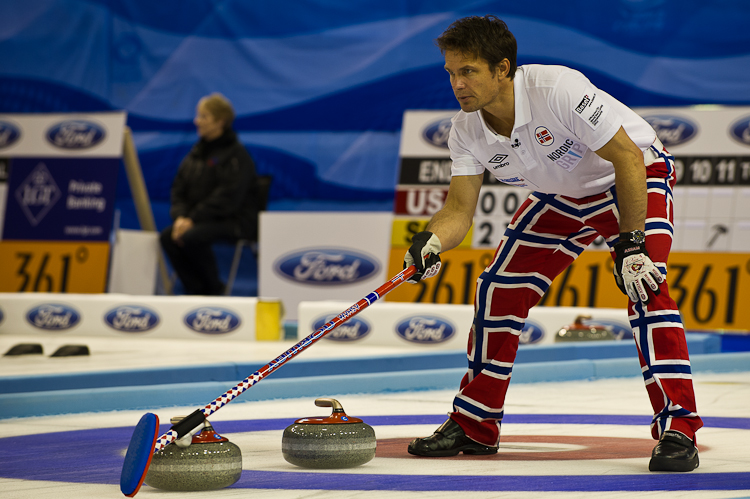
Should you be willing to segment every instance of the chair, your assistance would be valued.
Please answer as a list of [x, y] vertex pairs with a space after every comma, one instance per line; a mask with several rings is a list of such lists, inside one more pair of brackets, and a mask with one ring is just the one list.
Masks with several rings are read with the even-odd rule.
[[[235, 248], [232, 262], [225, 289], [224, 295], [227, 296], [231, 295], [236, 277], [238, 272], [243, 250], [246, 246], [251, 250], [257, 262], [258, 260], [258, 242], [256, 236], [256, 240], [240, 239], [235, 243]], [[257, 212], [266, 211], [272, 180], [272, 175], [259, 175], [256, 179], [255, 191], [257, 203]]]

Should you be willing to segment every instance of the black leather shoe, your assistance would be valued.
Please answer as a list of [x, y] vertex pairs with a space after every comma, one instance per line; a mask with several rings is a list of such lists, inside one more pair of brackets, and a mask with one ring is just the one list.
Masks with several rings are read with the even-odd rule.
[[665, 471], [688, 472], [696, 469], [699, 465], [699, 460], [697, 448], [692, 440], [678, 431], [670, 430], [663, 433], [658, 443], [652, 452], [652, 457], [649, 464], [649, 471]]
[[432, 436], [423, 438], [414, 439], [408, 446], [408, 452], [413, 455], [429, 457], [439, 457], [454, 456], [461, 452], [465, 454], [484, 455], [494, 454], [498, 452], [498, 447], [487, 446], [470, 439], [459, 425], [450, 418], [445, 423], [438, 428]]

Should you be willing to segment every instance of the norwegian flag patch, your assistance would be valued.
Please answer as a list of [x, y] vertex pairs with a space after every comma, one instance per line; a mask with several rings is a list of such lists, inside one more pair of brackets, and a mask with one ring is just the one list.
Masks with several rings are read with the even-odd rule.
[[545, 146], [549, 146], [553, 144], [554, 138], [550, 131], [545, 127], [542, 126], [535, 129], [535, 136], [536, 140], [540, 145]]

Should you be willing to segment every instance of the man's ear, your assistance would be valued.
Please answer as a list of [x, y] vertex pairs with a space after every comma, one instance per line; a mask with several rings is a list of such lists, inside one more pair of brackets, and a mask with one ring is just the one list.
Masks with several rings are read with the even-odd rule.
[[497, 66], [497, 67], [500, 78], [500, 79], [507, 78], [508, 75], [510, 70], [510, 64], [509, 60], [506, 58], [499, 62]]

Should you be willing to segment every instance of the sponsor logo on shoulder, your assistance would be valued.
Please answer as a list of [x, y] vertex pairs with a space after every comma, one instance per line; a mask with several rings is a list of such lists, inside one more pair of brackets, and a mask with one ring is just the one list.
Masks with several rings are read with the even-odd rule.
[[745, 145], [750, 146], [750, 115], [737, 121], [733, 123], [730, 127], [730, 133], [732, 138]]
[[518, 341], [522, 344], [534, 344], [538, 343], [543, 339], [545, 335], [543, 327], [535, 322], [530, 320], [526, 319], [525, 324], [522, 330]]
[[[370, 333], [372, 329], [369, 323], [364, 319], [357, 317], [352, 317], [328, 333], [324, 338], [329, 340], [343, 342], [354, 342], [362, 339]], [[313, 324], [313, 329], [316, 331], [335, 318], [335, 314], [319, 317]]]
[[423, 130], [422, 135], [425, 141], [434, 146], [447, 149], [448, 147], [448, 142], [451, 126], [451, 118], [443, 118], [445, 119], [438, 120], [427, 125]]
[[551, 146], [554, 142], [554, 137], [551, 133], [546, 127], [540, 126], [535, 129], [535, 134], [536, 140], [540, 145], [545, 146]]
[[686, 118], [668, 115], [653, 115], [642, 117], [649, 123], [656, 133], [659, 139], [666, 147], [673, 146], [685, 143], [692, 139], [697, 135], [698, 125]]
[[578, 105], [576, 106], [575, 111], [579, 114], [581, 114], [585, 109], [591, 101], [591, 99], [588, 95], [584, 95], [584, 96]]
[[421, 315], [405, 318], [396, 325], [396, 333], [405, 340], [413, 343], [432, 344], [443, 343], [453, 337], [456, 331], [454, 325], [445, 319], [433, 316], [425, 316]]
[[21, 135], [20, 129], [14, 124], [10, 122], [6, 121], [0, 121], [0, 149], [6, 148], [11, 146], [18, 141]]
[[240, 318], [237, 314], [230, 310], [218, 307], [201, 307], [188, 312], [185, 316], [184, 321], [187, 327], [197, 332], [205, 334], [224, 334], [232, 331], [238, 328], [241, 324]]
[[377, 259], [369, 255], [348, 249], [326, 248], [312, 248], [314, 249], [303, 250], [283, 256], [276, 261], [274, 265], [276, 273], [285, 278], [301, 284], [326, 285], [347, 285], [366, 280], [374, 276], [379, 270], [379, 264]]
[[104, 320], [107, 325], [116, 330], [126, 332], [145, 332], [157, 326], [159, 322], [159, 317], [157, 313], [150, 309], [139, 305], [122, 305], [111, 310], [105, 315]]
[[509, 162], [505, 161], [509, 156], [506, 154], [496, 154], [488, 161], [490, 164], [494, 164], [493, 169], [501, 168], [509, 165]]
[[80, 322], [81, 316], [77, 310], [69, 306], [60, 304], [43, 304], [31, 309], [26, 316], [28, 323], [37, 328], [47, 330], [62, 330], [69, 329], [75, 326]]
[[68, 149], [75, 150], [92, 148], [102, 142], [106, 136], [106, 132], [102, 125], [87, 120], [66, 120], [50, 127], [47, 132], [46, 137], [48, 141], [54, 146], [63, 149]]

